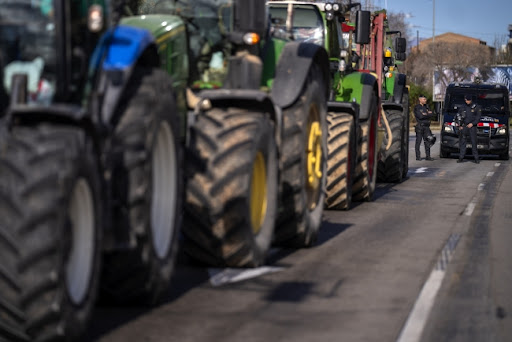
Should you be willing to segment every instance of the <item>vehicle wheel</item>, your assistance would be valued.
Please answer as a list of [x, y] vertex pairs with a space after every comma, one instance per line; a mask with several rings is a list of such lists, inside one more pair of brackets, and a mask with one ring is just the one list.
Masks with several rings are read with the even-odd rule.
[[326, 169], [327, 145], [326, 95], [322, 77], [317, 65], [313, 65], [304, 86], [302, 94], [292, 106], [283, 110], [284, 132], [282, 147], [282, 170], [281, 207], [274, 242], [278, 245], [296, 248], [311, 246], [316, 240], [322, 217], [325, 195], [324, 191], [327, 175]]
[[0, 288], [0, 340], [14, 341], [77, 341], [83, 333], [93, 310], [98, 288], [102, 233], [101, 228], [101, 200], [98, 170], [92, 150], [92, 144], [81, 129], [73, 127], [42, 125], [29, 128], [15, 127], [9, 137], [4, 137], [0, 152]]
[[275, 225], [277, 207], [278, 177], [277, 146], [275, 142], [273, 125], [268, 115], [236, 108], [223, 109], [215, 108], [206, 113], [200, 114], [191, 130], [190, 143], [187, 153], [187, 175], [188, 179], [185, 206], [184, 251], [194, 259], [209, 265], [237, 267], [255, 267], [264, 264], [271, 243]]
[[352, 115], [344, 113], [328, 113], [327, 117], [328, 129], [328, 148], [327, 171], [327, 180], [326, 191], [325, 208], [329, 209], [346, 210], [350, 208], [352, 200], [352, 178], [354, 173], [356, 153], [356, 135], [354, 119]]
[[402, 111], [396, 110], [388, 110], [386, 113], [388, 123], [390, 127], [392, 136], [390, 146], [388, 150], [385, 149], [390, 140], [386, 129], [381, 149], [383, 151], [381, 159], [378, 162], [378, 180], [382, 182], [397, 183], [403, 179], [403, 164], [404, 148], [403, 143], [404, 139], [403, 124], [403, 118]]
[[408, 90], [404, 90], [403, 99], [402, 104], [404, 109], [402, 113], [403, 113], [403, 138], [402, 147], [403, 145], [402, 152], [402, 166], [403, 164], [402, 173], [402, 179], [406, 179], [409, 169], [409, 151], [410, 123], [409, 100], [409, 94]]
[[116, 125], [112, 144], [116, 159], [112, 176], [114, 200], [118, 204], [114, 213], [115, 230], [119, 236], [130, 236], [125, 246], [105, 252], [101, 286], [103, 300], [118, 303], [132, 303], [155, 304], [165, 295], [174, 266], [176, 257], [178, 233], [181, 225], [183, 196], [182, 146], [179, 139], [179, 120], [173, 98], [173, 90], [168, 76], [164, 71], [148, 68], [135, 69], [133, 78], [126, 89], [117, 112], [119, 121]]
[[358, 161], [356, 167], [353, 188], [353, 193], [352, 197], [354, 201], [372, 201], [376, 185], [377, 147], [377, 122], [378, 116], [377, 109], [377, 95], [373, 93], [369, 119], [361, 123], [361, 132], [358, 144]]
[[440, 158], [446, 158], [450, 157], [450, 153], [442, 148], [441, 146], [440, 149]]

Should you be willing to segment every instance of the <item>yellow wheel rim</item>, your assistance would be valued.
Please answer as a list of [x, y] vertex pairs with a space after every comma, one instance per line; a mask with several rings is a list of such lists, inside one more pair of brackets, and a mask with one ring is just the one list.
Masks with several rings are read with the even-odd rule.
[[254, 235], [260, 232], [267, 210], [267, 180], [265, 160], [262, 153], [258, 151], [254, 160], [251, 184], [251, 200], [250, 204], [251, 216], [251, 222]]
[[317, 117], [309, 118], [314, 120], [308, 125], [308, 130], [307, 159], [306, 163], [307, 171], [308, 200], [310, 209], [314, 209], [316, 207], [321, 185], [322, 173], [322, 133], [320, 124]]

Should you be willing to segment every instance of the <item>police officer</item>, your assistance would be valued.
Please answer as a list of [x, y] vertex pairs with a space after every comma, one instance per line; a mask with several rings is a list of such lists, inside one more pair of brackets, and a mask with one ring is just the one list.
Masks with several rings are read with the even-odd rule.
[[457, 161], [458, 163], [462, 162], [466, 152], [466, 137], [469, 135], [471, 139], [473, 158], [474, 156], [474, 163], [479, 164], [479, 159], [477, 147], [477, 126], [480, 120], [481, 116], [481, 107], [478, 105], [472, 102], [472, 97], [469, 93], [464, 96], [465, 100], [465, 104], [459, 108], [458, 113], [463, 119], [462, 125], [459, 126], [459, 145], [460, 151], [459, 158]]
[[427, 138], [431, 134], [430, 127], [430, 121], [433, 115], [427, 104], [427, 98], [423, 95], [419, 95], [419, 102], [414, 108], [414, 113], [417, 123], [415, 127], [416, 137], [415, 150], [416, 156], [416, 160], [421, 160], [420, 147], [422, 139], [424, 143], [426, 157], [425, 159], [430, 161], [434, 159], [430, 157], [430, 149], [431, 145]]

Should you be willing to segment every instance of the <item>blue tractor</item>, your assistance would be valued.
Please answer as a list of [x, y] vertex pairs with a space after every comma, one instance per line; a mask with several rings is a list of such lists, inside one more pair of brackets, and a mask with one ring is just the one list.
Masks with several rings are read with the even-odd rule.
[[155, 303], [165, 295], [175, 262], [178, 232], [180, 228], [183, 196], [182, 148], [183, 122], [178, 113], [169, 75], [161, 69], [155, 41], [148, 30], [118, 25], [121, 15], [126, 8], [124, 1], [80, 0], [33, 1], [29, 0], [0, 0], [0, 185], [0, 340], [17, 341], [75, 341], [83, 334], [97, 298], [118, 303]]

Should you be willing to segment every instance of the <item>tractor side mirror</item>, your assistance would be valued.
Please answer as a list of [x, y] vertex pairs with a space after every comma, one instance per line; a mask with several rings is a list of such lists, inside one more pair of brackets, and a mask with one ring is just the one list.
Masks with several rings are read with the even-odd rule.
[[397, 53], [395, 54], [396, 60], [401, 61], [405, 61], [406, 59], [406, 53]]
[[355, 40], [356, 44], [368, 44], [370, 41], [370, 19], [371, 11], [356, 11], [356, 35]]
[[397, 54], [402, 53], [404, 53], [405, 55], [406, 49], [406, 38], [400, 37], [396, 37], [395, 40], [395, 51]]

